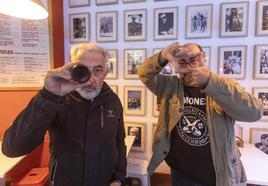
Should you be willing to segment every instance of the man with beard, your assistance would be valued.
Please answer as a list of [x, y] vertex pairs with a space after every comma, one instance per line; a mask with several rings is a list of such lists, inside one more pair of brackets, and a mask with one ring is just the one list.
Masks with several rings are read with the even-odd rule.
[[[138, 73], [141, 80], [150, 91], [160, 98], [160, 112], [153, 142], [153, 154], [148, 167], [148, 171], [151, 175], [159, 164], [165, 160], [171, 168], [172, 186], [234, 186], [246, 184], [246, 177], [235, 140], [235, 135], [234, 128], [235, 120], [248, 122], [252, 122], [260, 119], [262, 115], [262, 108], [261, 103], [243, 88], [233, 79], [226, 77], [222, 77], [209, 70], [205, 65], [205, 58], [202, 47], [195, 43], [190, 43], [183, 45], [175, 43], [166, 47], [160, 52], [147, 59], [139, 68]], [[172, 63], [178, 76], [164, 76], [159, 74], [160, 72], [168, 62]]]
[[[83, 186], [120, 186], [124, 181], [126, 173], [126, 148], [124, 140], [125, 136], [123, 121], [122, 106], [118, 97], [110, 88], [104, 80], [108, 71], [108, 54], [106, 50], [93, 44], [79, 44], [73, 46], [70, 53], [72, 63], [67, 64], [60, 68], [49, 70], [46, 76], [44, 86], [31, 101], [28, 105], [17, 117], [10, 128], [6, 132], [4, 136], [2, 150], [4, 154], [10, 157], [15, 157], [27, 154], [43, 142], [46, 131], [49, 131], [50, 143], [50, 151], [51, 155], [49, 168], [51, 185], [58, 186], [72, 186], [76, 185]], [[91, 77], [85, 83], [78, 83], [71, 78], [71, 69], [75, 64], [84, 65], [91, 73]]]

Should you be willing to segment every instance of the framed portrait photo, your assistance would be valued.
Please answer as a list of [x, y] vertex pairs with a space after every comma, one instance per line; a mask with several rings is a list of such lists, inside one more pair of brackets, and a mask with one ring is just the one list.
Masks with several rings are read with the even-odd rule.
[[124, 37], [125, 41], [137, 41], [146, 40], [147, 21], [147, 10], [145, 9], [141, 9], [137, 10], [125, 10], [124, 13]]
[[159, 98], [155, 95], [153, 95], [153, 105], [152, 110], [153, 108], [152, 113], [152, 114], [154, 117], [158, 117], [159, 116], [160, 106], [160, 98]]
[[243, 2], [225, 3], [221, 3], [220, 14], [220, 37], [243, 37], [247, 36], [248, 30], [248, 20], [249, 4], [248, 0]]
[[79, 7], [90, 6], [90, 0], [69, 0], [69, 7], [71, 8], [75, 7]]
[[125, 86], [124, 89], [124, 111], [126, 115], [136, 115], [141, 116], [145, 115], [145, 87], [139, 86]]
[[268, 120], [268, 87], [253, 87], [252, 90], [253, 95], [259, 100], [262, 102], [263, 106], [263, 114], [262, 119], [267, 120]]
[[253, 78], [256, 79], [268, 79], [268, 45], [255, 45], [254, 48], [254, 67]]
[[246, 55], [247, 47], [245, 46], [222, 46], [218, 48], [218, 53], [219, 57], [218, 62], [218, 74], [221, 75], [226, 76], [237, 79], [244, 79], [246, 74]]
[[268, 155], [268, 144], [267, 146], [268, 140], [268, 128], [250, 128], [250, 143], [254, 145], [257, 148], [263, 152]]
[[142, 64], [146, 57], [146, 49], [125, 49], [124, 52], [124, 75], [125, 79], [138, 79], [137, 70], [141, 64]]
[[96, 0], [96, 5], [103, 5], [116, 4], [118, 3], [118, 0]]
[[186, 12], [185, 29], [186, 27], [185, 35], [186, 39], [195, 38], [210, 38], [212, 34], [212, 22], [213, 8], [212, 4], [205, 4], [203, 5], [195, 5], [187, 6], [186, 8]]
[[266, 0], [260, 0], [256, 2], [256, 22], [255, 29], [256, 27], [255, 34], [257, 36], [264, 36], [268, 35], [268, 1]]
[[117, 79], [118, 77], [118, 50], [116, 49], [111, 49], [107, 50], [109, 54], [108, 64], [109, 66], [109, 71], [106, 77], [108, 79]]
[[113, 12], [97, 12], [96, 15], [96, 38], [97, 42], [113, 42], [117, 41], [117, 30], [118, 26], [117, 21], [117, 12], [115, 11], [111, 11]]
[[69, 18], [70, 22], [70, 41], [71, 43], [88, 42], [90, 39], [90, 26], [89, 28], [90, 22], [90, 14], [88, 13], [80, 13], [78, 14], [70, 14]]
[[178, 7], [172, 7], [168, 8], [160, 8], [154, 9], [154, 40], [168, 40], [177, 39], [178, 37]]
[[211, 47], [205, 46], [203, 47], [202, 47], [205, 57], [205, 62], [206, 60], [205, 65], [208, 66], [210, 69], [211, 67], [211, 59], [210, 61], [211, 57]]
[[145, 142], [146, 144], [145, 135], [146, 131], [145, 130], [145, 123], [133, 122], [128, 121], [124, 123], [126, 135], [129, 136], [135, 136], [135, 138], [133, 144], [131, 148], [131, 150], [135, 151], [139, 151], [144, 152], [145, 150]]

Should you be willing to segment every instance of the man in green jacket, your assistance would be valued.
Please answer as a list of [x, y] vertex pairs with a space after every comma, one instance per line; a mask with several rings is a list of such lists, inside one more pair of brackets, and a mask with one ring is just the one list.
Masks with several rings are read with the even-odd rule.
[[[181, 45], [175, 43], [168, 46], [158, 53], [147, 59], [138, 70], [139, 77], [148, 89], [161, 99], [160, 113], [158, 120], [158, 125], [154, 136], [153, 147], [153, 154], [148, 167], [148, 172], [151, 174], [164, 159], [171, 168], [172, 182], [172, 186], [232, 186], [245, 184], [246, 180], [246, 176], [235, 141], [235, 134], [234, 130], [235, 120], [240, 121], [251, 122], [259, 120], [262, 115], [262, 107], [260, 103], [234, 80], [227, 77], [222, 77], [210, 71], [205, 65], [205, 56], [202, 49], [198, 44], [192, 43]], [[165, 76], [158, 74], [168, 62], [172, 63], [178, 76]]]

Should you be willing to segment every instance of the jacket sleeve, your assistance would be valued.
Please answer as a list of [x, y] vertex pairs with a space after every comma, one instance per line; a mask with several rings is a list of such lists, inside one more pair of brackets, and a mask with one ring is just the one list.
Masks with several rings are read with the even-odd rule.
[[[159, 75], [160, 72], [163, 68], [159, 63], [158, 61], [160, 56], [160, 53], [157, 53], [144, 61], [142, 65], [138, 68], [138, 74], [140, 79], [149, 90], [153, 93], [158, 96], [162, 96], [168, 83], [171, 83], [175, 81], [169, 81], [173, 78], [174, 80], [174, 77]], [[173, 86], [168, 86], [171, 87], [175, 87]], [[176, 83], [178, 83], [177, 80]]]
[[234, 119], [240, 121], [251, 122], [259, 120], [262, 116], [262, 104], [253, 96], [249, 93], [242, 87], [239, 84], [236, 80], [226, 77], [219, 76], [213, 73], [212, 72], [207, 85], [202, 91], [206, 93], [209, 96], [213, 98], [216, 102], [223, 110], [227, 114]]
[[15, 157], [27, 154], [31, 152], [32, 150], [43, 142], [45, 134], [49, 127], [52, 122], [53, 122], [57, 112], [63, 104], [63, 98], [55, 95], [49, 92], [45, 89], [41, 89], [32, 99], [26, 107], [16, 118], [12, 124], [9, 129], [7, 129], [4, 135], [2, 146], [2, 152], [7, 156], [11, 157]]
[[115, 170], [115, 179], [119, 179], [120, 181], [124, 182], [126, 174], [126, 169], [127, 165], [126, 154], [125, 135], [124, 123], [123, 114], [121, 111], [121, 116], [119, 119], [119, 124], [117, 136], [117, 140], [118, 158], [118, 163]]

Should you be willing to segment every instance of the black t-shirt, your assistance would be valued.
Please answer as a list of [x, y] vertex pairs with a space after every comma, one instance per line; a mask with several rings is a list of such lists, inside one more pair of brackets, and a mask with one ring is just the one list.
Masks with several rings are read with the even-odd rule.
[[171, 144], [170, 151], [167, 156], [166, 159], [167, 164], [172, 168], [178, 171], [182, 175], [187, 177], [205, 186], [215, 186], [215, 173], [211, 155], [211, 151], [210, 146], [208, 130], [206, 108], [206, 95], [200, 92], [200, 88], [186, 87], [185, 85], [184, 94], [184, 108], [185, 110], [183, 115], [176, 125], [172, 131], [171, 136]]

